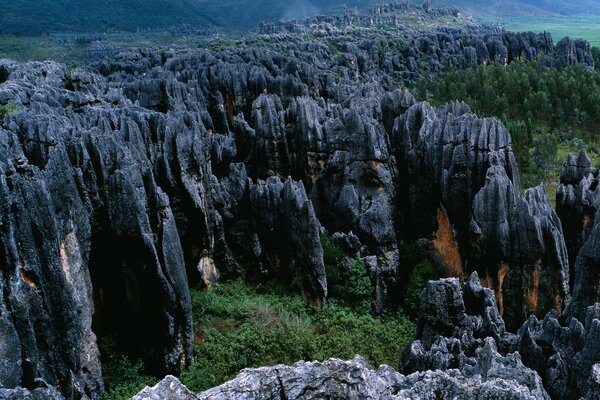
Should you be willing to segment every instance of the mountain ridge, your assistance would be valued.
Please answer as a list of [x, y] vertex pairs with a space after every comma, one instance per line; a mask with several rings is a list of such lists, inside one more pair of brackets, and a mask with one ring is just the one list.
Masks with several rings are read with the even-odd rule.
[[[63, 0], [9, 0], [4, 2], [3, 11], [0, 15], [0, 34], [9, 34], [31, 36], [56, 32], [93, 33], [112, 31], [124, 31], [135, 32], [141, 29], [164, 29], [174, 26], [187, 24], [201, 28], [215, 28], [225, 31], [248, 31], [256, 28], [261, 21], [270, 22], [313, 16], [319, 14], [328, 15], [339, 14], [356, 9], [364, 11], [378, 3], [374, 0], [361, 1], [357, 0], [297, 0], [293, 2], [281, 2], [274, 0], [226, 0], [219, 2], [208, 0], [159, 0], [118, 2], [113, 0], [87, 1]], [[584, 0], [575, 4], [556, 0], [493, 0], [483, 3], [472, 0], [438, 0], [431, 3], [435, 6], [457, 6], [467, 14], [478, 16], [564, 15], [600, 14], [600, 3], [589, 0]], [[411, 3], [421, 4], [420, 0]]]

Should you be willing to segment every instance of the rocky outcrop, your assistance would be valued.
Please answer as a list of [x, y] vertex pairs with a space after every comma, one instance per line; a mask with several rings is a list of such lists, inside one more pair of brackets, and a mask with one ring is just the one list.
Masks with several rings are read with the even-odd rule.
[[596, 220], [589, 236], [582, 248], [577, 258], [574, 268], [574, 281], [573, 285], [572, 298], [568, 306], [567, 314], [583, 321], [586, 316], [587, 307], [596, 303], [600, 302], [600, 223]]
[[300, 362], [290, 366], [278, 366], [244, 370], [234, 379], [220, 386], [198, 394], [192, 394], [175, 377], [167, 377], [153, 388], [147, 387], [132, 400], [175, 399], [179, 400], [206, 399], [305, 399], [338, 398], [387, 399], [398, 400], [440, 398], [501, 399], [548, 399], [535, 372], [526, 370], [521, 364], [512, 360], [505, 365], [497, 356], [490, 341], [489, 346], [481, 352], [482, 365], [474, 368], [471, 374], [465, 374], [458, 370], [432, 371], [404, 376], [384, 364], [374, 371], [360, 356], [348, 361], [333, 359], [322, 362]]
[[506, 128], [496, 120], [476, 118], [464, 104], [454, 104], [437, 110], [424, 103], [412, 107], [396, 121], [393, 138], [397, 143], [396, 158], [400, 167], [400, 199], [406, 220], [403, 227], [407, 236], [413, 238], [429, 238], [440, 262], [449, 276], [465, 276], [475, 270], [479, 273], [485, 285], [496, 290], [499, 310], [511, 330], [515, 331], [531, 312], [541, 316], [551, 309], [562, 310], [568, 287], [569, 275], [567, 254], [560, 221], [552, 208], [543, 187], [528, 189], [522, 198], [519, 173], [511, 146], [510, 136]]
[[399, 370], [406, 374], [418, 371], [458, 369], [465, 372], [476, 366], [495, 364], [506, 366], [507, 370], [515, 371], [528, 382], [527, 386], [531, 388], [541, 383], [552, 399], [579, 399], [586, 395], [592, 398], [598, 393], [595, 384], [597, 365], [600, 361], [600, 337], [598, 333], [600, 305], [589, 307], [581, 321], [570, 317], [559, 317], [556, 311], [551, 311], [541, 321], [532, 315], [515, 334], [506, 332], [503, 321], [499, 316], [496, 300], [492, 291], [482, 287], [475, 273], [462, 286], [456, 278], [429, 282], [421, 297], [420, 319], [416, 340], [405, 349], [400, 358]]
[[[403, 352], [400, 358], [399, 371], [408, 374], [420, 371], [457, 368], [461, 370], [477, 364], [476, 350], [489, 346], [498, 347], [504, 355], [515, 351], [516, 336], [506, 331], [504, 322], [499, 315], [494, 293], [491, 289], [483, 288], [475, 272], [462, 286], [457, 278], [450, 278], [439, 281], [431, 281], [421, 295], [420, 316], [416, 338]], [[486, 343], [485, 338], [492, 338], [494, 342]]]
[[591, 161], [583, 149], [577, 156], [570, 154], [564, 164], [560, 176], [560, 185], [557, 190], [556, 199], [556, 207], [557, 213], [561, 220], [569, 256], [569, 263], [571, 270], [571, 276], [574, 276], [576, 259], [582, 247], [587, 240], [594, 225], [596, 211], [600, 208], [600, 193], [597, 189], [598, 185], [598, 169], [593, 167]]
[[21, 388], [11, 389], [0, 389], [0, 399], [7, 400], [64, 400], [64, 397], [55, 389], [51, 387], [42, 387], [32, 390], [25, 389]]
[[[564, 38], [555, 46], [551, 35], [547, 33], [524, 32], [520, 33], [508, 32], [499, 26], [480, 24], [461, 16], [459, 10], [453, 7], [426, 10], [417, 5], [405, 2], [374, 6], [367, 15], [357, 13], [340, 16], [317, 16], [298, 21], [286, 21], [278, 24], [270, 23], [259, 25], [259, 34], [281, 35], [310, 34], [318, 37], [351, 36], [359, 29], [363, 32], [376, 33], [380, 36], [389, 35], [390, 27], [394, 27], [393, 31], [409, 36], [408, 40], [399, 38], [398, 43], [374, 40], [378, 48], [377, 57], [383, 60], [381, 67], [393, 66], [400, 69], [404, 78], [411, 79], [422, 75], [424, 71], [417, 66], [421, 63], [426, 64], [429, 71], [442, 71], [448, 64], [460, 68], [465, 68], [495, 62], [505, 65], [514, 61], [525, 61], [543, 57], [547, 64], [565, 66], [579, 63], [594, 68], [594, 63], [589, 42]], [[391, 57], [381, 56], [393, 49], [400, 50]], [[447, 20], [440, 24], [440, 18], [452, 16], [453, 23]], [[422, 29], [427, 24], [428, 30]]]
[[10, 77], [0, 88], [0, 98], [14, 104], [19, 111], [6, 117], [0, 130], [2, 141], [0, 155], [0, 254], [3, 266], [0, 282], [4, 295], [0, 301], [1, 351], [6, 364], [0, 371], [0, 381], [5, 389], [21, 386], [34, 390], [38, 381], [57, 387], [66, 398], [100, 397], [103, 389], [95, 334], [117, 336], [119, 349], [135, 356], [144, 356], [149, 370], [176, 372], [191, 360], [192, 338], [191, 314], [187, 275], [210, 286], [220, 273], [241, 274], [234, 268], [247, 259], [249, 280], [262, 280], [279, 276], [300, 289], [308, 300], [323, 304], [327, 291], [319, 237], [320, 226], [302, 183], [275, 177], [254, 183], [248, 178], [243, 164], [232, 163], [236, 147], [230, 136], [211, 134], [193, 114], [167, 114], [135, 106], [99, 76], [83, 71], [70, 71], [64, 66], [52, 63], [22, 65], [2, 62]]
[[559, 61], [561, 66], [575, 65], [579, 63], [594, 66], [594, 60], [591, 51], [591, 47], [588, 41], [580, 39], [573, 39], [566, 37], [559, 41], [556, 47]]
[[561, 320], [554, 312], [549, 313], [542, 321], [532, 316], [519, 330], [518, 350], [525, 364], [539, 372], [549, 393], [553, 398], [566, 399], [579, 399], [594, 387], [589, 383], [595, 377], [594, 366], [600, 362], [600, 304], [589, 308], [580, 322], [574, 318]]
[[[394, 14], [414, 7], [396, 4], [375, 9], [376, 18], [357, 18], [357, 25], [321, 16], [290, 34], [287, 28], [267, 36], [253, 35], [237, 42], [209, 43], [208, 48], [180, 50], [130, 50], [101, 61], [96, 72], [84, 66], [74, 68], [51, 62], [23, 64], [0, 60], [0, 105], [12, 104], [0, 122], [0, 332], [0, 387], [31, 392], [51, 385], [66, 398], [100, 398], [103, 388], [95, 335], [115, 335], [119, 350], [145, 359], [148, 372], [175, 373], [191, 361], [193, 335], [188, 284], [214, 285], [221, 279], [242, 277], [256, 284], [278, 278], [316, 304], [327, 302], [327, 285], [319, 236], [326, 231], [350, 256], [361, 257], [375, 286], [374, 311], [379, 312], [402, 298], [407, 272], [399, 262], [401, 240], [426, 239], [448, 276], [463, 277], [476, 270], [496, 295], [477, 289], [488, 305], [496, 301], [500, 309], [480, 320], [487, 328], [463, 328], [484, 336], [496, 331], [497, 349], [504, 358], [511, 343], [496, 316], [503, 316], [512, 332], [533, 312], [540, 318], [553, 307], [561, 311], [568, 287], [566, 252], [559, 222], [542, 188], [530, 189], [521, 197], [519, 177], [507, 129], [497, 120], [476, 118], [463, 103], [434, 108], [397, 89], [399, 83], [444, 71], [446, 64], [458, 67], [558, 55], [548, 35], [514, 34], [482, 25], [434, 26], [426, 32], [416, 28], [388, 29]], [[424, 21], [455, 14], [455, 10], [418, 10]], [[575, 44], [573, 60], [590, 65], [585, 48]], [[573, 298], [585, 305], [595, 297], [581, 291]], [[581, 265], [594, 265], [591, 244], [589, 256]], [[512, 357], [499, 364], [519, 364]], [[591, 269], [580, 268], [582, 280]]]

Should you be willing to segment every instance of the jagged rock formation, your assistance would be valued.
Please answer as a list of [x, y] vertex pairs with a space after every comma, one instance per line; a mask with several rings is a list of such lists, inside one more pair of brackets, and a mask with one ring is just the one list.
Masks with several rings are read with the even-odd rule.
[[64, 397], [55, 389], [51, 387], [47, 388], [42, 387], [33, 390], [29, 390], [21, 388], [13, 389], [0, 389], [0, 399], [7, 400], [64, 400]]
[[570, 154], [564, 164], [560, 176], [560, 185], [557, 190], [556, 201], [556, 208], [564, 229], [564, 234], [569, 256], [569, 264], [571, 268], [571, 275], [574, 275], [575, 262], [581, 248], [589, 236], [594, 225], [596, 211], [600, 208], [600, 193], [597, 189], [598, 185], [598, 169], [593, 167], [590, 159], [586, 155], [585, 150], [581, 150], [577, 156]]
[[587, 307], [600, 301], [600, 276], [598, 272], [599, 258], [598, 250], [600, 245], [600, 230], [596, 216], [597, 211], [600, 207], [599, 174], [598, 169], [594, 167], [583, 149], [576, 157], [570, 153], [561, 172], [561, 184], [557, 191], [557, 212], [565, 229], [565, 238], [569, 252], [572, 280], [572, 299], [566, 313], [583, 321], [586, 317], [586, 311]]
[[573, 316], [581, 320], [586, 319], [586, 310], [589, 305], [600, 302], [600, 222], [596, 220], [589, 236], [582, 248], [577, 258], [574, 268], [574, 281], [571, 301], [568, 306], [567, 315]]
[[[405, 1], [395, 3], [375, 6], [366, 14], [350, 13], [340, 16], [318, 16], [298, 21], [287, 21], [276, 24], [272, 23], [260, 24], [259, 34], [280, 35], [308, 34], [318, 37], [352, 36], [359, 29], [382, 36], [392, 36], [395, 40], [374, 40], [378, 51], [370, 51], [370, 57], [376, 56], [381, 60], [389, 50], [396, 50], [392, 58], [385, 58], [380, 64], [380, 68], [394, 67], [402, 73], [403, 78], [415, 77], [423, 74], [424, 70], [438, 72], [444, 69], [444, 63], [463, 68], [494, 62], [505, 64], [515, 61], [531, 60], [544, 55], [548, 64], [565, 66], [580, 63], [590, 67], [595, 67], [589, 42], [564, 38], [555, 47], [550, 33], [536, 34], [531, 32], [519, 33], [507, 32], [502, 27], [475, 23], [470, 19], [461, 17], [459, 10], [453, 7], [426, 10], [422, 7]], [[360, 43], [359, 47], [372, 44]]]
[[498, 361], [492, 342], [481, 353], [481, 365], [474, 368], [471, 374], [466, 375], [457, 370], [439, 371], [432, 371], [403, 376], [388, 366], [382, 365], [375, 371], [360, 357], [347, 361], [332, 359], [322, 362], [300, 362], [290, 366], [278, 366], [244, 370], [234, 379], [220, 386], [198, 394], [193, 394], [174, 377], [169, 376], [152, 388], [148, 387], [133, 398], [133, 400], [155, 400], [168, 398], [180, 400], [207, 399], [238, 399], [242, 400], [265, 399], [307, 399], [338, 398], [383, 399], [398, 400], [440, 398], [499, 399], [548, 399], [537, 374], [511, 361], [505, 365]]
[[[98, 397], [103, 391], [92, 319], [94, 313], [94, 332], [117, 335], [120, 348], [133, 354], [145, 355], [148, 366], [156, 371], [176, 371], [191, 360], [192, 326], [186, 266], [208, 283], [218, 273], [211, 256], [218, 253], [225, 260], [248, 260], [248, 273], [255, 279], [280, 276], [301, 288], [308, 299], [322, 303], [327, 295], [319, 237], [319, 224], [301, 183], [274, 178], [254, 184], [248, 179], [243, 165], [227, 164], [227, 175], [217, 179], [222, 164], [235, 153], [235, 145], [226, 137], [210, 134], [193, 114], [167, 115], [132, 105], [123, 95], [109, 88], [104, 78], [85, 72], [70, 71], [55, 63], [21, 65], [3, 62], [3, 68], [10, 76], [0, 89], [0, 97], [19, 104], [20, 111], [7, 117], [0, 131], [2, 143], [0, 193], [2, 280], [3, 296], [1, 304], [2, 357], [7, 363], [0, 376], [2, 386], [35, 388], [40, 381], [59, 388], [67, 398]], [[65, 88], [65, 76], [74, 75], [77, 88]], [[230, 264], [224, 263], [222, 271], [229, 272]]]
[[557, 47], [557, 51], [560, 65], [564, 66], [569, 65], [574, 65], [580, 63], [587, 65], [593, 65], [594, 63], [593, 57], [590, 58], [591, 54], [591, 47], [588, 41], [577, 39], [575, 40], [568, 37], [565, 37], [558, 42]]
[[514, 350], [516, 339], [514, 334], [506, 332], [505, 325], [499, 314], [493, 290], [481, 287], [477, 273], [473, 273], [463, 286], [455, 277], [429, 283], [421, 295], [420, 310], [420, 318], [415, 341], [404, 350], [400, 358], [399, 370], [404, 373], [412, 373], [419, 371], [456, 368], [462, 369], [475, 364], [475, 350], [486, 346], [484, 338], [492, 338], [502, 353], [506, 354]]
[[568, 292], [568, 260], [561, 225], [542, 187], [529, 189], [520, 197], [521, 184], [508, 130], [496, 120], [476, 118], [463, 103], [436, 110], [425, 103], [411, 107], [395, 124], [393, 138], [396, 142], [401, 181], [406, 183], [399, 188], [400, 199], [406, 220], [403, 228], [409, 237], [416, 238], [431, 237], [432, 246], [449, 276], [464, 276], [473, 271], [478, 271], [487, 287], [496, 289], [500, 313], [514, 331], [531, 312], [541, 315], [554, 308], [562, 311], [564, 298]]
[[[460, 67], [547, 54], [552, 60], [563, 48], [573, 53], [572, 45], [554, 48], [548, 35], [515, 35], [478, 25], [399, 30], [387, 30], [388, 14], [402, 9], [381, 7], [369, 27], [344, 25], [338, 19], [311, 22], [297, 33], [280, 32], [210, 49], [174, 51], [129, 51], [92, 69], [70, 68], [53, 62], [21, 64], [0, 60], [0, 104], [13, 104], [17, 111], [4, 116], [0, 126], [0, 329], [0, 387], [33, 390], [55, 387], [66, 398], [100, 398], [103, 390], [95, 334], [116, 336], [119, 350], [144, 358], [149, 371], [176, 373], [191, 360], [193, 335], [188, 284], [212, 285], [221, 278], [242, 277], [256, 283], [279, 278], [319, 305], [327, 301], [327, 285], [319, 236], [324, 228], [353, 256], [361, 256], [376, 287], [375, 312], [380, 312], [403, 296], [399, 246], [403, 238], [427, 239], [448, 275], [465, 277], [475, 269], [494, 290], [509, 329], [515, 330], [531, 311], [541, 316], [553, 307], [561, 311], [568, 284], [566, 253], [561, 228], [542, 188], [529, 189], [521, 198], [519, 178], [507, 130], [497, 120], [476, 118], [464, 104], [453, 104], [435, 109], [397, 88], [399, 82], [442, 71], [446, 63]], [[463, 388], [476, 377], [462, 372], [434, 378], [439, 386]], [[497, 329], [497, 350], [506, 355], [503, 329], [492, 315], [484, 322]], [[521, 368], [515, 357], [497, 358], [491, 342], [485, 353], [498, 360], [498, 368], [509, 364]], [[566, 57], [590, 65], [585, 48]], [[533, 375], [526, 373], [528, 390], [539, 394]], [[485, 291], [486, 308], [496, 300]], [[453, 10], [441, 11], [437, 15], [454, 18]], [[420, 10], [430, 18], [436, 10]]]
[[477, 274], [473, 274], [463, 286], [455, 279], [447, 279], [429, 283], [421, 297], [421, 318], [417, 333], [417, 339], [405, 349], [400, 358], [399, 370], [404, 373], [419, 371], [456, 368], [467, 372], [472, 366], [481, 364], [481, 352], [491, 345], [498, 349], [498, 353], [491, 352], [484, 359], [493, 364], [510, 365], [509, 369], [522, 365], [527, 366], [519, 372], [523, 379], [529, 379], [530, 385], [541, 380], [551, 398], [562, 399], [577, 399], [587, 396], [593, 397], [598, 394], [595, 384], [597, 366], [600, 362], [600, 335], [598, 331], [600, 324], [600, 304], [588, 308], [583, 324], [574, 318], [560, 318], [555, 311], [551, 311], [540, 321], [534, 315], [514, 334], [505, 331], [504, 323], [499, 316], [496, 300], [492, 291], [481, 287]]

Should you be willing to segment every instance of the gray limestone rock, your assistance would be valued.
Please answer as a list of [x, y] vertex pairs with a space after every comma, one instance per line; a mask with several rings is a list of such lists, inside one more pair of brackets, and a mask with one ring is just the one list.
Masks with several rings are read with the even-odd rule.
[[536, 373], [523, 367], [517, 358], [501, 358], [490, 345], [486, 350], [491, 358], [484, 374], [474, 372], [467, 375], [455, 369], [444, 371], [431, 371], [404, 376], [384, 364], [374, 371], [360, 356], [348, 361], [333, 359], [322, 362], [299, 362], [291, 366], [277, 365], [277, 366], [243, 370], [236, 378], [219, 386], [197, 394], [192, 394], [175, 378], [169, 376], [152, 388], [147, 387], [132, 399], [137, 400], [169, 399], [174, 400], [221, 400], [232, 399], [249, 400], [268, 399], [279, 400], [322, 399], [409, 400], [466, 398], [473, 399], [517, 399], [522, 400], [549, 399]]

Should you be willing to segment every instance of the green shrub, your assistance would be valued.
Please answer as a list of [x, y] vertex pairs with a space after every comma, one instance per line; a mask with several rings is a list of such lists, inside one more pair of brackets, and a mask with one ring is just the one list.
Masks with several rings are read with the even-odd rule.
[[383, 363], [395, 365], [400, 351], [413, 337], [415, 330], [414, 324], [402, 315], [395, 315], [384, 318], [377, 318], [335, 302], [319, 308], [306, 304], [299, 295], [260, 293], [246, 285], [239, 283], [221, 284], [210, 292], [205, 290], [192, 289], [192, 297], [196, 335], [194, 362], [181, 376], [182, 382], [195, 391], [205, 390], [235, 377], [242, 368], [272, 365], [280, 363], [291, 364], [299, 360], [322, 360], [333, 357], [348, 359], [360, 354], [375, 367]]
[[406, 283], [404, 287], [404, 295], [401, 304], [407, 315], [413, 318], [418, 317], [420, 302], [420, 294], [426, 286], [429, 280], [435, 280], [440, 278], [441, 274], [431, 261], [424, 250], [415, 244], [403, 244], [400, 250], [402, 267], [407, 271], [406, 278]]
[[331, 242], [326, 235], [321, 235], [321, 242], [324, 254], [324, 260], [328, 283], [328, 292], [330, 300], [337, 303], [351, 308], [360, 313], [368, 313], [371, 308], [374, 292], [374, 287], [367, 273], [366, 267], [360, 258], [350, 259], [343, 263], [343, 255], [341, 250]]
[[140, 361], [133, 361], [118, 352], [116, 348], [116, 340], [112, 337], [104, 337], [99, 340], [99, 347], [101, 355], [102, 371], [105, 384], [105, 400], [124, 400], [129, 399], [140, 391], [146, 386], [156, 384], [157, 378], [143, 374], [143, 363]]
[[74, 91], [75, 89], [73, 78], [70, 72], [65, 76], [64, 85], [65, 90]]
[[19, 110], [19, 106], [16, 104], [12, 103], [8, 103], [4, 105], [0, 105], [0, 120], [1, 120], [6, 116], [4, 115], [9, 115], [17, 113]]

